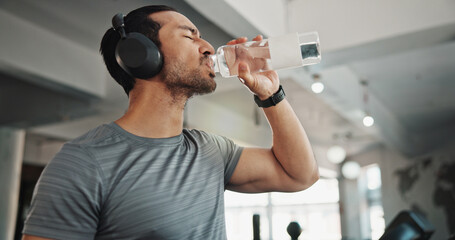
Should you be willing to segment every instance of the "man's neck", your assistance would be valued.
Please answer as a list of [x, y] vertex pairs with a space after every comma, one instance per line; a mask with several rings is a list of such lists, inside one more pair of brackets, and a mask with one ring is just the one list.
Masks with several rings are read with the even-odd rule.
[[115, 122], [126, 131], [138, 136], [152, 138], [164, 138], [176, 136], [182, 132], [184, 107], [187, 99], [186, 97], [180, 97], [172, 96], [164, 84], [157, 82], [147, 82], [142, 80], [138, 80], [134, 88], [130, 93], [130, 101], [128, 110], [122, 117]]

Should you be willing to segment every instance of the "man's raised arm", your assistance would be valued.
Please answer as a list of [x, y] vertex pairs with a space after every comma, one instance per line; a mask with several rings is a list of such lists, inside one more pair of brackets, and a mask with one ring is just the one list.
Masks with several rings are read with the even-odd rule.
[[[309, 187], [319, 179], [319, 172], [310, 143], [304, 130], [300, 122], [288, 101], [285, 99], [271, 107], [263, 108], [272, 130], [273, 136], [273, 145], [270, 149], [248, 148], [244, 149], [234, 173], [227, 187], [228, 189], [241, 192], [254, 192], [277, 191], [291, 192], [303, 190]], [[261, 100], [265, 100], [276, 93], [280, 87], [278, 75], [275, 71], [269, 71], [258, 73], [251, 73], [246, 63], [239, 63], [239, 77], [250, 90]], [[241, 43], [247, 40], [243, 38], [229, 42], [232, 44]], [[261, 35], [252, 40], [259, 41], [263, 39]]]

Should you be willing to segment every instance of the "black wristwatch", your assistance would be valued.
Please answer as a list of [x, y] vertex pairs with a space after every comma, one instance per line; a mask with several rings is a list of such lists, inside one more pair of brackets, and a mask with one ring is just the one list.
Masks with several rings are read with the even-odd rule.
[[267, 99], [263, 101], [261, 101], [257, 95], [254, 95], [254, 100], [259, 107], [266, 108], [273, 106], [274, 106], [280, 102], [285, 98], [285, 93], [281, 85], [280, 84], [278, 91], [270, 97]]

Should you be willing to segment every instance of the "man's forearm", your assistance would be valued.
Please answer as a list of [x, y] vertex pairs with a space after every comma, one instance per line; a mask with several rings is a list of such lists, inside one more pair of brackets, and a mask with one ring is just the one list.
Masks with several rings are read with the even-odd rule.
[[275, 156], [289, 176], [297, 182], [308, 187], [314, 183], [319, 177], [318, 167], [308, 138], [300, 122], [288, 101], [285, 99], [275, 106], [268, 108], [263, 108], [272, 129], [273, 135], [273, 145], [272, 150]]

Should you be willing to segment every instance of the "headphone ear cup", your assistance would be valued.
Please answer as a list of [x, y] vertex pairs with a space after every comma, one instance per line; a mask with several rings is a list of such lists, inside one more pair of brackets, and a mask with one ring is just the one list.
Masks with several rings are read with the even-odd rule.
[[127, 34], [126, 38], [120, 39], [116, 47], [115, 53], [118, 64], [129, 74], [134, 77], [142, 79], [147, 79], [153, 77], [161, 71], [163, 63], [162, 55], [155, 43], [141, 33], [134, 32]]

